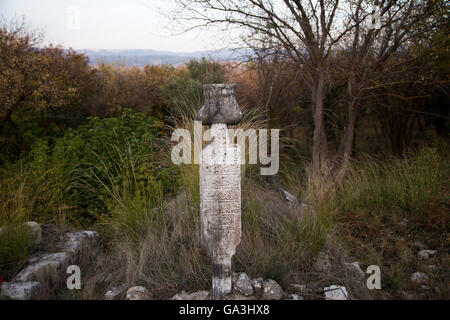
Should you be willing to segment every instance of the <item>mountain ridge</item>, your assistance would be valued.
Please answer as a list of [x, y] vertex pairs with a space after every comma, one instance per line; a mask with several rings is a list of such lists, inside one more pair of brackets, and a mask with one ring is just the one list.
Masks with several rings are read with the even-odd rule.
[[210, 50], [190, 52], [183, 52], [161, 51], [150, 49], [81, 49], [75, 51], [85, 54], [89, 57], [90, 63], [95, 65], [101, 63], [122, 63], [126, 66], [137, 66], [142, 67], [146, 65], [160, 65], [164, 64], [173, 65], [177, 65], [186, 63], [192, 59], [197, 59], [206, 58], [220, 62], [229, 61], [243, 61], [250, 51], [249, 49], [232, 49]]

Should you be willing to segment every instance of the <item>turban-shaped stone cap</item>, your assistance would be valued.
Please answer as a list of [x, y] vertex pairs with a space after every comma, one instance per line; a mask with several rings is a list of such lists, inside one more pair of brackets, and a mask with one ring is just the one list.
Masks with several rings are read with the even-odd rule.
[[203, 125], [208, 125], [222, 123], [230, 125], [239, 123], [242, 119], [243, 116], [236, 99], [236, 84], [208, 84], [203, 86], [204, 104], [198, 112], [197, 115], [197, 120], [202, 122]]

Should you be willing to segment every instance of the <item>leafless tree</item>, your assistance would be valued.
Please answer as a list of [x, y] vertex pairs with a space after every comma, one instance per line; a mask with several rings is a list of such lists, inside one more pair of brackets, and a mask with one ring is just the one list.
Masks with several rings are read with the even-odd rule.
[[[174, 0], [177, 5], [171, 15], [183, 23], [184, 30], [215, 27], [230, 31], [230, 35], [238, 35], [246, 44], [255, 49], [263, 47], [267, 50], [271, 48], [282, 48], [285, 55], [296, 63], [309, 90], [312, 107], [312, 115], [314, 124], [312, 157], [314, 170], [319, 171], [329, 160], [329, 150], [326, 132], [324, 102], [330, 83], [330, 63], [333, 56], [340, 50], [346, 50], [348, 59], [346, 66], [341, 70], [347, 75], [347, 123], [338, 152], [339, 158], [344, 159], [345, 168], [352, 151], [358, 101], [375, 71], [382, 72], [384, 61], [404, 44], [411, 26], [423, 17], [422, 12], [425, 1], [421, 0], [235, 0]], [[366, 23], [373, 17], [373, 9], [376, 4], [381, 10], [381, 28], [369, 28]]]
[[386, 73], [397, 73], [399, 69], [404, 69], [408, 66], [403, 62], [397, 65], [395, 55], [400, 51], [405, 51], [418, 34], [435, 27], [434, 23], [427, 21], [442, 7], [443, 1], [416, 1], [380, 0], [377, 4], [379, 11], [379, 25], [371, 28], [370, 25], [358, 23], [365, 16], [363, 0], [358, 0], [351, 14], [355, 27], [345, 36], [340, 44], [340, 52], [344, 54], [339, 59], [346, 67], [336, 69], [346, 77], [346, 109], [347, 121], [336, 157], [341, 160], [342, 174], [347, 170], [353, 148], [356, 120], [362, 97], [370, 90], [381, 85], [385, 86], [389, 85], [386, 81]]

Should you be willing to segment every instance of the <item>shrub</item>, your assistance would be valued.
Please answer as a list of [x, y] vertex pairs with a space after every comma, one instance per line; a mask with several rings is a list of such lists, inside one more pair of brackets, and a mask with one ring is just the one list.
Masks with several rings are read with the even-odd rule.
[[[176, 187], [176, 180], [171, 172], [172, 170], [169, 163], [165, 163], [158, 153], [160, 146], [154, 136], [162, 129], [161, 123], [156, 118], [146, 117], [141, 113], [126, 110], [120, 118], [109, 118], [103, 119], [91, 118], [89, 123], [69, 132], [62, 138], [55, 141], [51, 161], [55, 164], [62, 164], [61, 176], [67, 183], [65, 191], [65, 198], [89, 217], [94, 218], [108, 210], [107, 206], [98, 192], [93, 192], [84, 187], [86, 183], [91, 184], [98, 182], [106, 183], [110, 188], [114, 187], [110, 183], [116, 183], [125, 178], [122, 171], [114, 171], [119, 163], [131, 159], [125, 158], [131, 154], [140, 158], [139, 167], [134, 168], [136, 177], [139, 181], [152, 180], [159, 180], [164, 192], [171, 193]], [[89, 175], [85, 175], [86, 171], [89, 171]]]

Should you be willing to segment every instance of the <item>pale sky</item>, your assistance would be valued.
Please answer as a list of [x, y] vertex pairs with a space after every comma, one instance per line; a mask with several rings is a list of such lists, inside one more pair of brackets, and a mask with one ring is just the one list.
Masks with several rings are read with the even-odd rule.
[[0, 0], [0, 16], [7, 19], [24, 17], [26, 22], [42, 31], [47, 41], [76, 49], [143, 49], [164, 50], [180, 52], [221, 49], [223, 45], [217, 34], [196, 31], [178, 36], [172, 36], [166, 27], [170, 22], [158, 12], [168, 10], [172, 0]]

